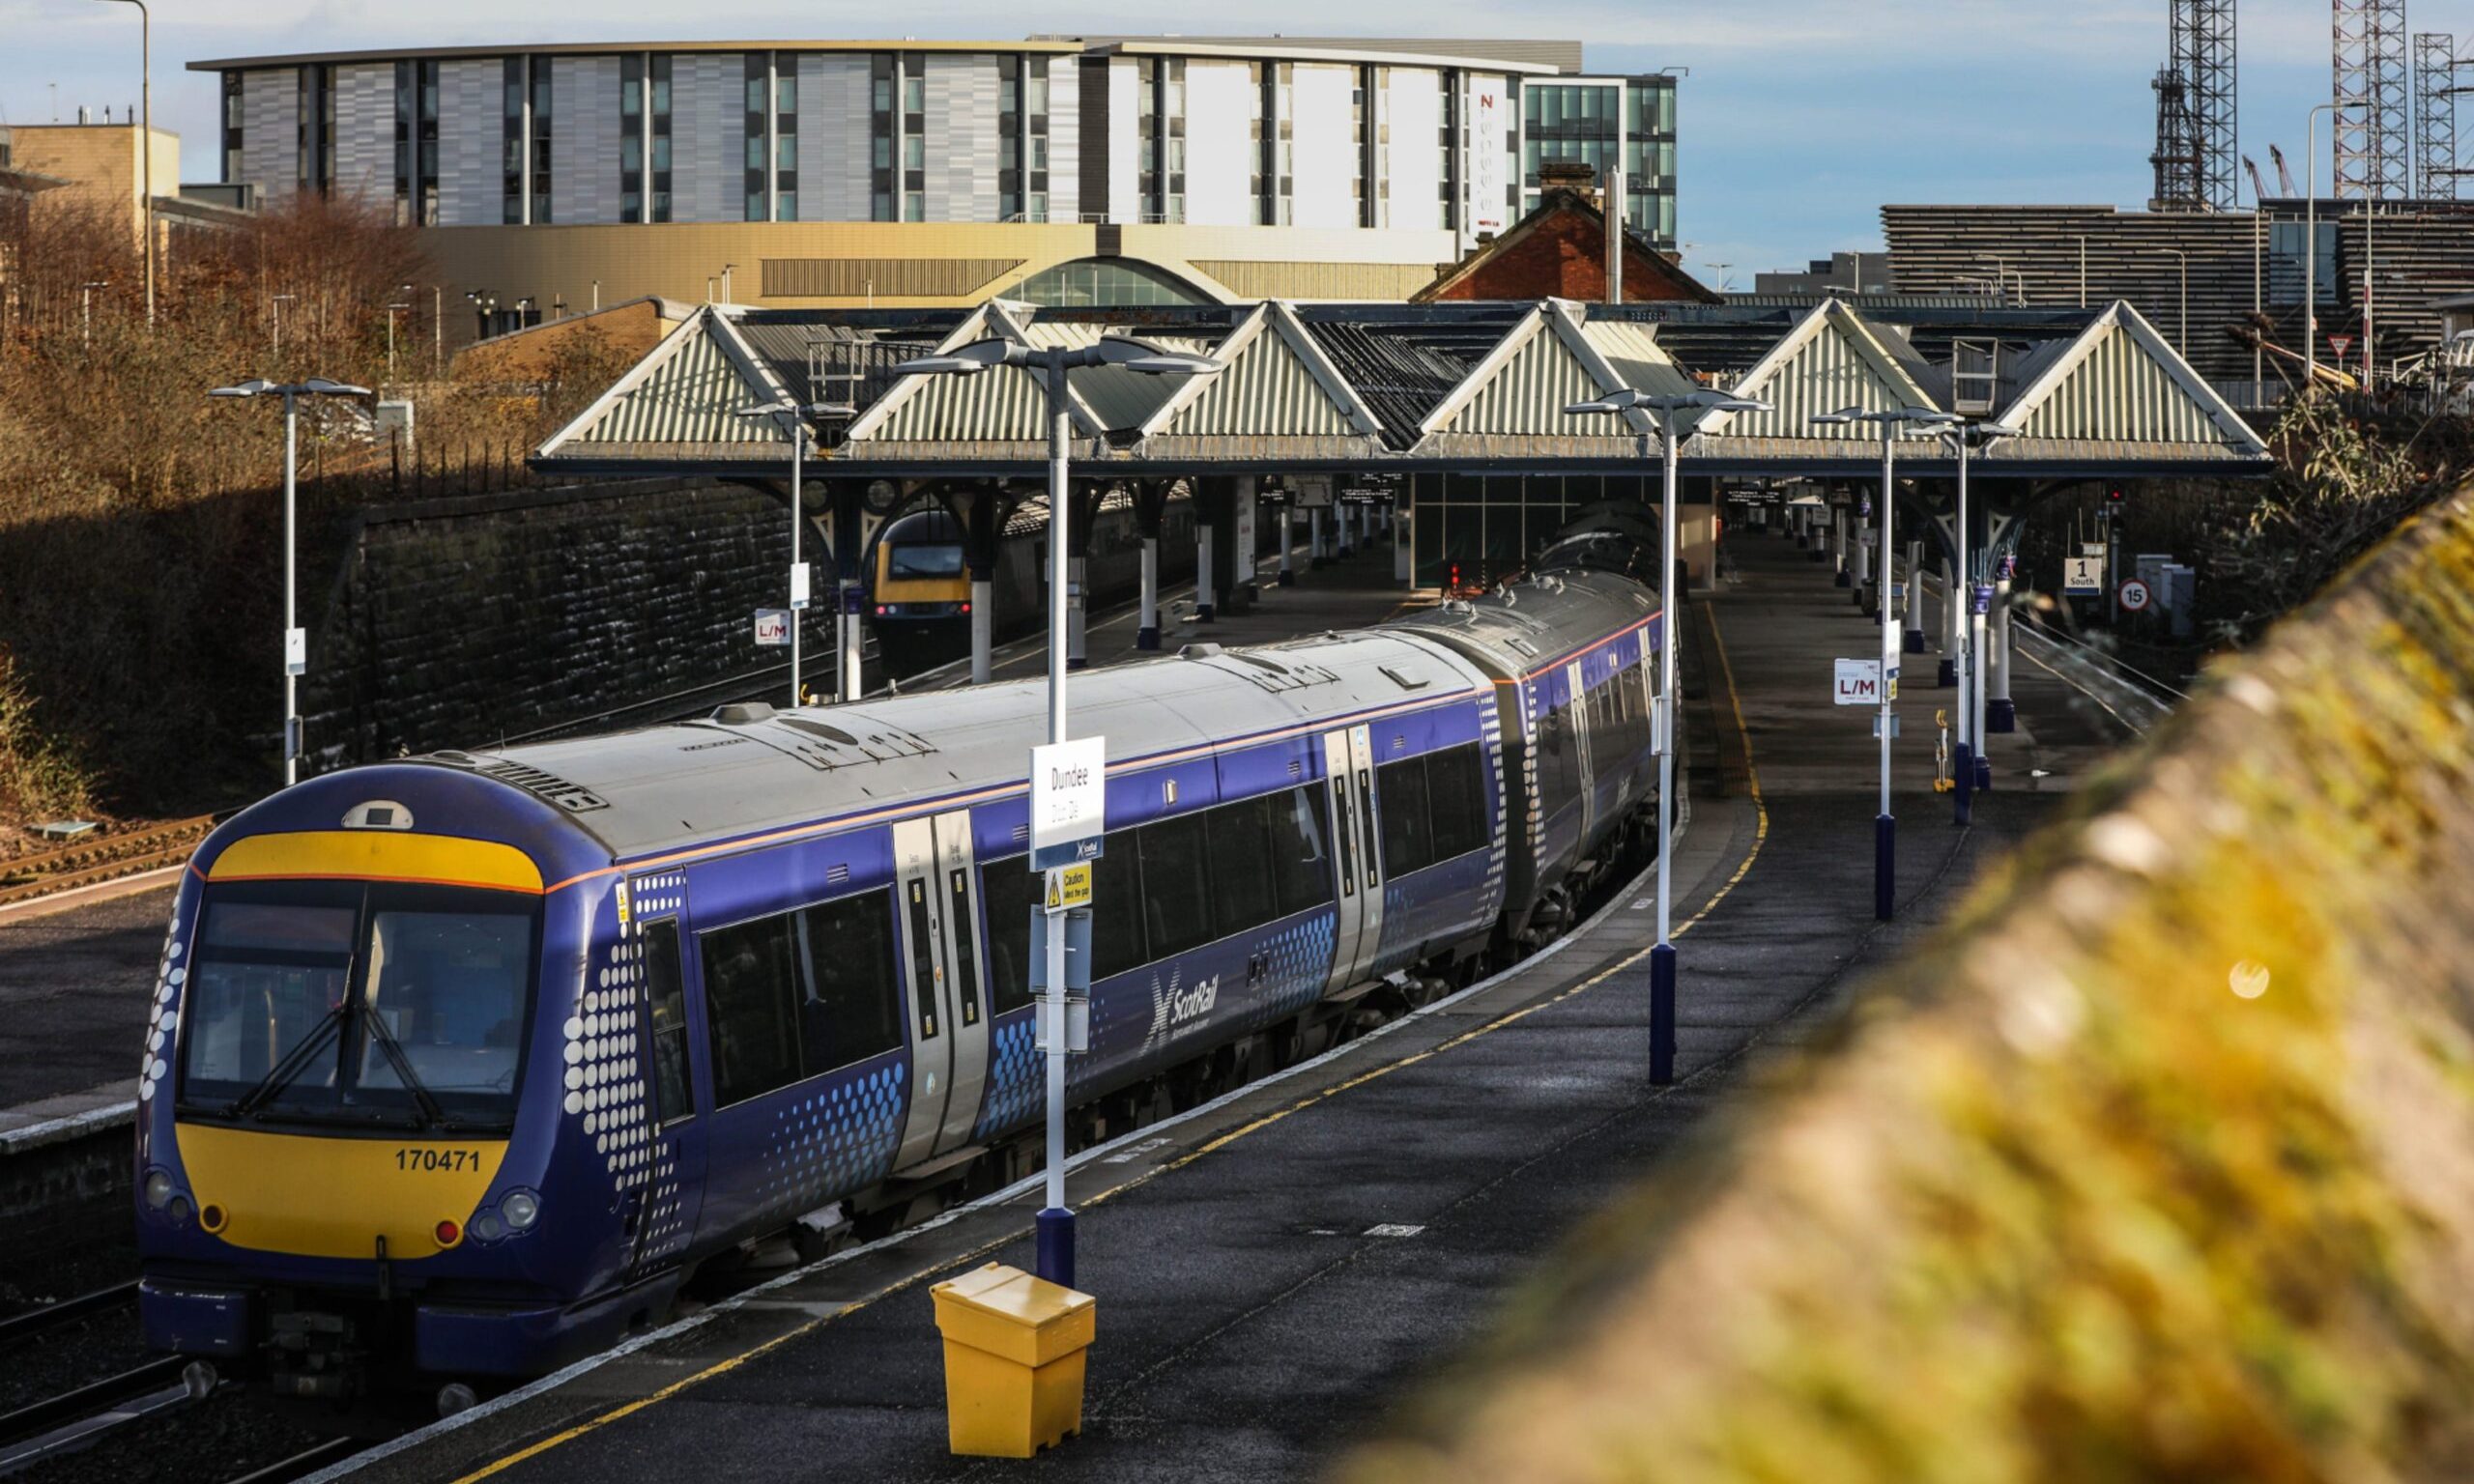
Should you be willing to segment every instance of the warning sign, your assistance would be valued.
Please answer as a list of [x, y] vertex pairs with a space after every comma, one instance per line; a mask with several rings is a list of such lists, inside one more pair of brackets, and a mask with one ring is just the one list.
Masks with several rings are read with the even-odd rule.
[[1093, 868], [1088, 862], [1050, 870], [1047, 873], [1046, 909], [1051, 914], [1090, 906], [1093, 899]]

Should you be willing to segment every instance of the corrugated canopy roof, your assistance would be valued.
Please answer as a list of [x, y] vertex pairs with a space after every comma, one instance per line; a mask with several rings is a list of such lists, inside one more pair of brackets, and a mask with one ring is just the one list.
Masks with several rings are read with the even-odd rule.
[[[1776, 306], [1602, 306], [1549, 300], [1523, 304], [1221, 305], [1063, 311], [999, 300], [971, 311], [762, 311], [704, 305], [534, 456], [544, 468], [598, 472], [724, 473], [781, 457], [781, 429], [731, 414], [789, 392], [803, 403], [849, 399], [856, 414], [819, 426], [822, 472], [1027, 476], [1046, 461], [1046, 394], [1035, 375], [1011, 367], [966, 376], [894, 376], [900, 360], [992, 336], [1035, 347], [1082, 346], [1117, 332], [1219, 362], [1217, 375], [1151, 377], [1111, 367], [1079, 369], [1070, 381], [1073, 455], [1088, 472], [1163, 476], [1221, 471], [1608, 468], [1638, 458], [1646, 416], [1566, 415], [1564, 407], [1626, 387], [1665, 394], [1712, 384], [1772, 404], [1769, 412], [1704, 416], [1681, 455], [1704, 472], [1847, 474], [1871, 466], [1878, 430], [1814, 424], [1814, 416], [1847, 408], [1952, 407], [1952, 357], [1961, 344], [1995, 349], [1994, 377], [1969, 389], [2031, 435], [1995, 446], [1992, 456], [2017, 471], [2092, 476], [2265, 467], [2265, 442], [2127, 303], [2096, 311], [1887, 308], [1881, 319], [1840, 300], [1817, 304], [1788, 325]], [[1754, 361], [1712, 367], [1695, 351], [1764, 335]], [[1906, 458], [1918, 474], [1934, 471], [1939, 450], [1919, 442]]]

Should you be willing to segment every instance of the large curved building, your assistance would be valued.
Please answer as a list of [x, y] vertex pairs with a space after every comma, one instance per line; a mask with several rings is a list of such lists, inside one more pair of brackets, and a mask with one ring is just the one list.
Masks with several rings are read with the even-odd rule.
[[1539, 164], [1565, 158], [1626, 172], [1634, 230], [1663, 248], [1674, 246], [1674, 77], [1583, 76], [1580, 44], [1561, 42], [1246, 38], [1036, 37], [1022, 42], [727, 42], [347, 52], [198, 61], [223, 79], [222, 179], [274, 201], [293, 191], [360, 192], [424, 228], [446, 289], [496, 304], [493, 330], [645, 294], [777, 306], [950, 305], [1001, 296], [1042, 303], [1404, 299], [1536, 198]]

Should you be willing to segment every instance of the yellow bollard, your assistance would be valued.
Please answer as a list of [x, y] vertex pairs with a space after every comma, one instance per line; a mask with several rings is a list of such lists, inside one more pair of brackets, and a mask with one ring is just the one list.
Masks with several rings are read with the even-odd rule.
[[962, 1455], [1026, 1458], [1080, 1430], [1086, 1352], [1095, 1332], [1096, 1299], [1006, 1266], [992, 1263], [932, 1288], [937, 1326], [943, 1336], [951, 1452]]

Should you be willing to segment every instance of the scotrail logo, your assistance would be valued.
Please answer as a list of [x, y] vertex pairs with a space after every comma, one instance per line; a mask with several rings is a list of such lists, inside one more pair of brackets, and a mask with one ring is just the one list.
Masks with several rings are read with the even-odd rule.
[[1181, 1029], [1208, 1014], [1215, 1005], [1220, 982], [1218, 975], [1201, 981], [1190, 988], [1181, 988], [1182, 971], [1182, 967], [1172, 972], [1165, 984], [1155, 976], [1151, 984], [1154, 1016], [1145, 1039], [1146, 1047], [1183, 1033]]

